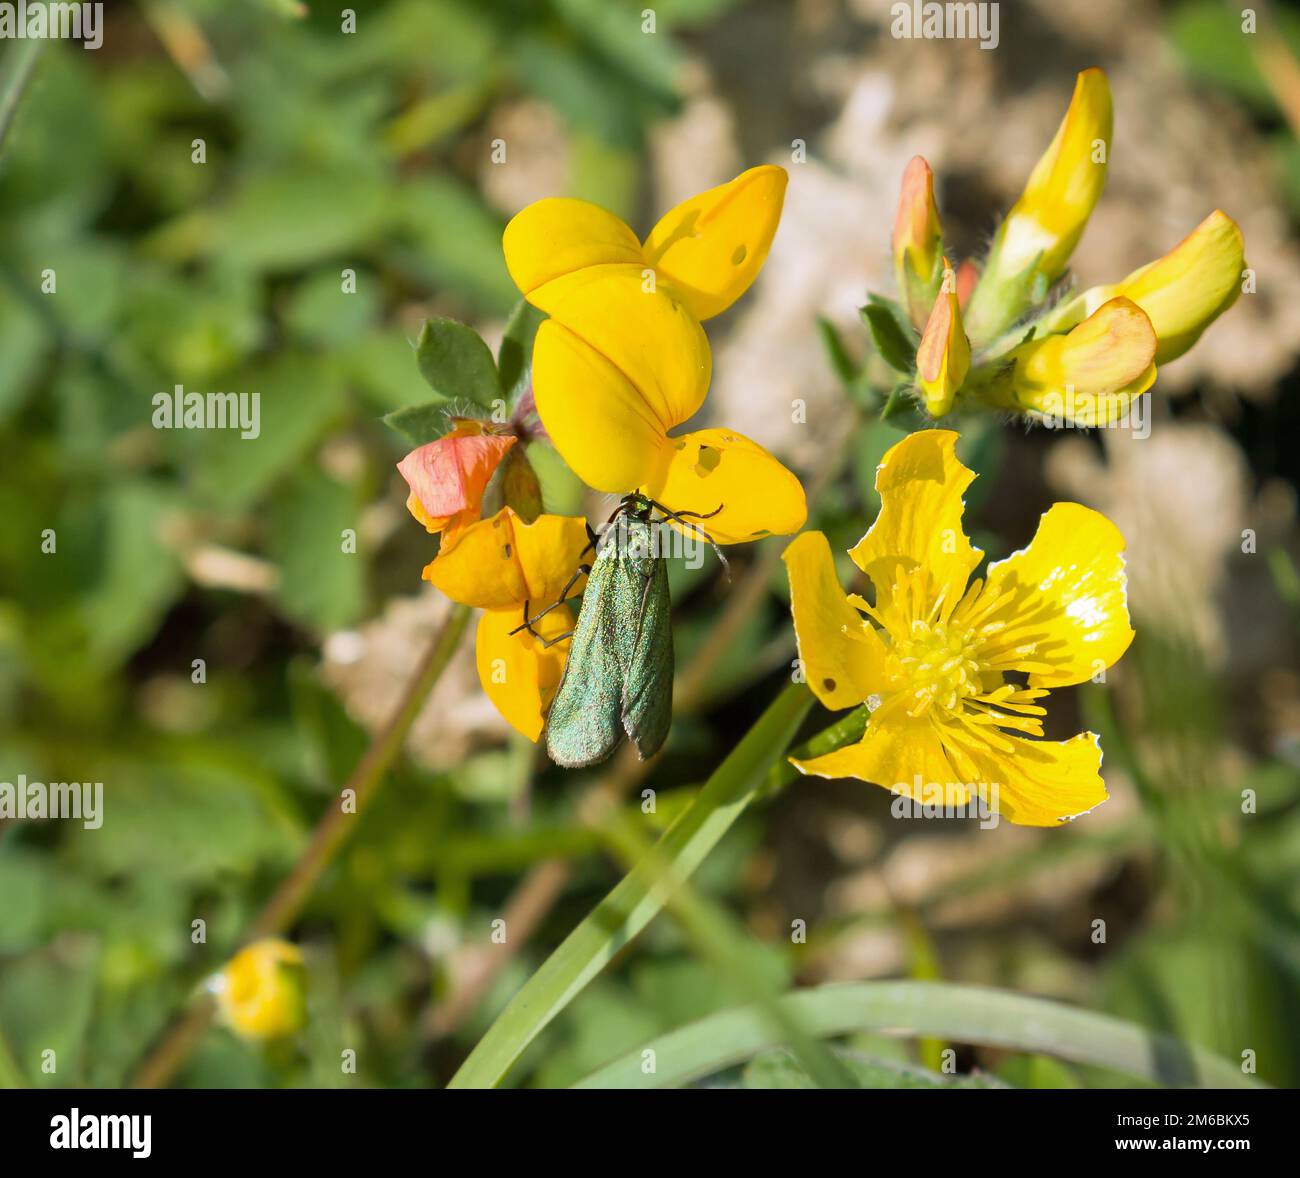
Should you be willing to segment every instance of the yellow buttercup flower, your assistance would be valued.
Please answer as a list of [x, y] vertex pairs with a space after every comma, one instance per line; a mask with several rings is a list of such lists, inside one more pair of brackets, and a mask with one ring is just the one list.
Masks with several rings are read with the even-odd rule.
[[802, 772], [827, 777], [858, 777], [920, 802], [967, 806], [976, 797], [1015, 824], [1052, 826], [1086, 812], [1106, 799], [1098, 738], [1087, 732], [1061, 743], [1042, 739], [1047, 689], [1086, 681], [1117, 661], [1131, 643], [1121, 534], [1102, 514], [1077, 504], [1059, 503], [1043, 515], [1032, 544], [969, 580], [983, 554], [964, 535], [962, 494], [975, 476], [955, 456], [956, 433], [929, 429], [909, 436], [887, 452], [875, 479], [883, 503], [877, 521], [849, 555], [875, 587], [874, 604], [839, 587], [829, 545], [820, 531], [801, 534], [785, 551], [799, 653], [809, 686], [825, 706], [836, 710], [866, 703], [871, 713], [862, 742], [795, 764]]
[[917, 386], [923, 397], [926, 409], [934, 417], [943, 416], [952, 408], [957, 392], [966, 379], [970, 368], [970, 347], [963, 326], [956, 276], [947, 259], [942, 258], [941, 288], [928, 318], [917, 354]]
[[1019, 317], [1035, 274], [1048, 285], [1061, 276], [1104, 187], [1107, 173], [1113, 121], [1112, 99], [1105, 72], [1094, 67], [1078, 74], [1070, 106], [1050, 146], [1033, 169], [1025, 188], [996, 233], [990, 257], [970, 303], [968, 321], [972, 337], [984, 340], [997, 334]]
[[264, 939], [248, 946], [237, 953], [211, 983], [222, 1020], [240, 1036], [252, 1040], [283, 1038], [299, 1031], [306, 1021], [305, 978], [302, 955], [297, 946], [279, 939]]
[[670, 432], [693, 416], [704, 402], [711, 374], [711, 352], [700, 321], [726, 309], [749, 286], [766, 257], [779, 217], [787, 177], [781, 168], [761, 166], [683, 203], [664, 216], [642, 244], [620, 218], [585, 201], [555, 198], [539, 201], [520, 212], [507, 227], [503, 241], [508, 270], [530, 303], [547, 313], [534, 342], [532, 377], [537, 411], [552, 442], [573, 471], [595, 490], [621, 495], [638, 490], [675, 511], [712, 515], [702, 525], [717, 542], [734, 543], [797, 530], [807, 516], [804, 495], [797, 478], [755, 442], [727, 429], [703, 430], [675, 437]]
[[1243, 236], [1235, 221], [1217, 209], [1167, 254], [1133, 272], [1117, 284], [1093, 287], [1063, 305], [1049, 320], [1049, 330], [1064, 331], [1115, 296], [1131, 299], [1147, 315], [1158, 339], [1155, 361], [1159, 366], [1178, 358], [1194, 345], [1208, 326], [1233, 304], [1239, 295], [1245, 267]]

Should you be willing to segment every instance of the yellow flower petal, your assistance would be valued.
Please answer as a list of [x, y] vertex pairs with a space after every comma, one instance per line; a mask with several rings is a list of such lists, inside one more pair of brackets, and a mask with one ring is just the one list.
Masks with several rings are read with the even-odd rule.
[[970, 345], [964, 330], [955, 275], [944, 257], [942, 286], [928, 318], [917, 354], [917, 384], [924, 397], [926, 409], [934, 417], [942, 416], [951, 410], [957, 392], [967, 377], [970, 367]]
[[592, 203], [572, 198], [546, 198], [529, 205], [508, 222], [502, 238], [507, 268], [516, 285], [527, 296], [552, 279], [594, 265], [626, 263], [644, 266], [641, 245], [632, 230], [617, 216]]
[[1096, 734], [1083, 733], [1065, 742], [1032, 740], [996, 733], [996, 744], [966, 728], [954, 733], [950, 728], [944, 732], [945, 747], [950, 760], [962, 780], [988, 783], [991, 803], [1000, 815], [1017, 825], [1052, 826], [1090, 811], [1109, 797], [1100, 774], [1101, 751]]
[[242, 1037], [257, 1041], [279, 1038], [295, 1033], [305, 1022], [305, 980], [301, 950], [296, 946], [280, 939], [263, 939], [244, 948], [231, 959], [213, 982], [218, 1008], [223, 1021]]
[[823, 705], [832, 711], [856, 706], [887, 687], [887, 652], [880, 636], [853, 606], [839, 585], [830, 548], [824, 533], [809, 530], [796, 537], [782, 553], [790, 582], [791, 606], [799, 655], [807, 684]]
[[1052, 687], [1081, 683], [1114, 664], [1127, 649], [1134, 635], [1128, 615], [1122, 533], [1103, 515], [1077, 503], [1056, 503], [1043, 515], [1030, 546], [990, 566], [984, 590], [973, 609], [1002, 597], [999, 604], [984, 614], [980, 624], [991, 631], [979, 658], [1001, 671], [1027, 671], [1031, 687]]
[[955, 806], [965, 805], [969, 800], [964, 778], [954, 770], [944, 749], [939, 726], [928, 717], [914, 718], [896, 709], [887, 723], [878, 724], [874, 715], [863, 740], [820, 757], [802, 761], [791, 758], [791, 763], [802, 773], [830, 778], [851, 777], [872, 783], [921, 803], [939, 803]]
[[639, 390], [616, 366], [567, 328], [549, 319], [539, 326], [534, 345], [533, 374], [535, 402], [549, 437], [572, 471], [587, 485], [599, 491], [623, 495], [654, 476], [667, 458], [667, 441], [661, 423], [650, 410]]
[[[640, 266], [597, 266], [556, 279], [533, 293], [532, 302], [550, 315], [552, 322], [569, 330], [607, 360], [641, 395], [647, 415], [666, 432], [698, 411], [708, 391], [711, 372], [711, 354], [707, 338], [696, 319], [671, 292], [647, 281]], [[561, 395], [588, 405], [596, 396], [584, 387], [553, 388], [550, 370], [534, 370], [535, 395], [542, 420], [550, 432], [547, 409]]]
[[797, 477], [758, 444], [733, 431], [718, 428], [701, 430], [668, 440], [670, 458], [659, 474], [644, 485], [644, 493], [673, 512], [710, 516], [689, 521], [721, 544], [743, 543], [769, 535], [797, 532], [806, 520], [807, 509], [803, 488]]
[[587, 547], [586, 522], [582, 518], [547, 514], [528, 525], [511, 508], [504, 508], [494, 516], [467, 527], [450, 551], [444, 551], [423, 570], [423, 577], [454, 601], [474, 607], [492, 610], [512, 608], [527, 601], [545, 607], [555, 601], [580, 564], [582, 551]]
[[1133, 401], [1155, 381], [1157, 337], [1148, 318], [1136, 304], [1127, 298], [1113, 298], [1066, 334], [1028, 341], [1008, 354], [1015, 366], [1008, 368], [994, 397], [1003, 405], [1089, 426], [1111, 425], [1123, 420], [1132, 408]]
[[[524, 610], [521, 606], [509, 609], [485, 611], [479, 621], [476, 638], [476, 666], [483, 691], [510, 725], [534, 743], [540, 738], [548, 708], [561, 679], [567, 654], [568, 642], [560, 642], [548, 647], [526, 630], [510, 633], [524, 623]], [[574, 628], [574, 616], [568, 605], [562, 605], [535, 620], [533, 628], [545, 641], [553, 641]]]
[[1154, 362], [1159, 366], [1180, 356], [1193, 346], [1207, 327], [1234, 303], [1240, 292], [1244, 265], [1244, 241], [1238, 225], [1224, 213], [1216, 210], [1168, 254], [1129, 275], [1109, 291], [1111, 296], [1124, 296], [1134, 301], [1147, 315], [1159, 340]]
[[1062, 274], [1105, 185], [1113, 123], [1112, 101], [1108, 81], [1102, 70], [1094, 68], [1079, 73], [1070, 106], [1052, 142], [1031, 173], [1026, 188], [1006, 218], [995, 243], [1000, 273], [1009, 278], [1023, 271], [1041, 254], [1036, 268], [1052, 282]]
[[663, 281], [672, 285], [698, 319], [707, 319], [724, 311], [749, 287], [766, 259], [781, 213], [788, 176], [783, 168], [769, 165], [750, 169], [729, 182], [691, 198], [665, 214], [645, 240], [644, 256]]
[[983, 553], [972, 547], [963, 530], [963, 493], [975, 476], [955, 455], [956, 432], [944, 430], [927, 430], [913, 433], [886, 452], [875, 477], [883, 505], [873, 526], [849, 554], [876, 586], [878, 609], [889, 605], [891, 590], [898, 575], [922, 567], [929, 582], [924, 601], [914, 602], [909, 612], [914, 616], [927, 615], [942, 600], [944, 617], [957, 605], [969, 577]]

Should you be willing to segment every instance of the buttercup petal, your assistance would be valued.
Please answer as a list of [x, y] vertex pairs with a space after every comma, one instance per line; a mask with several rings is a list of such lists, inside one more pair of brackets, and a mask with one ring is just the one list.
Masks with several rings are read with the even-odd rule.
[[830, 547], [824, 533], [809, 530], [796, 537], [782, 553], [790, 582], [791, 605], [799, 656], [807, 684], [825, 708], [836, 710], [857, 706], [888, 687], [886, 646], [875, 630], [850, 603], [839, 584]]
[[919, 604], [919, 611], [927, 613], [941, 599], [945, 616], [957, 605], [970, 575], [983, 554], [970, 543], [963, 530], [963, 494], [975, 476], [955, 455], [956, 432], [944, 430], [924, 430], [909, 435], [886, 453], [876, 474], [876, 487], [882, 497], [882, 507], [871, 529], [849, 553], [860, 569], [870, 577], [877, 590], [877, 606], [887, 605], [892, 587], [899, 574], [923, 567], [929, 578], [928, 600]]
[[[692, 416], [705, 400], [711, 375], [711, 354], [707, 338], [695, 317], [669, 290], [647, 280], [640, 266], [596, 266], [553, 280], [533, 293], [532, 302], [550, 315], [552, 322], [567, 329], [606, 359], [641, 394], [648, 417], [657, 422], [664, 433]], [[560, 389], [551, 386], [549, 369], [539, 374], [534, 367], [535, 394], [542, 421], [551, 432], [548, 410], [560, 394], [586, 404], [595, 398], [582, 386]]]
[[252, 943], [236, 953], [214, 980], [217, 1004], [222, 1020], [243, 1038], [258, 1041], [282, 1038], [298, 1031], [306, 1021], [305, 982], [302, 953], [296, 945], [280, 939], [267, 938]]
[[587, 485], [599, 491], [623, 495], [655, 476], [667, 458], [667, 441], [661, 422], [652, 412], [638, 388], [613, 363], [569, 329], [551, 319], [540, 324], [534, 344], [533, 385], [538, 413], [552, 442], [573, 472]]
[[707, 319], [724, 311], [748, 288], [764, 263], [779, 222], [788, 176], [783, 168], [766, 164], [746, 171], [729, 182], [695, 196], [666, 213], [645, 240], [644, 255], [664, 283], [671, 284], [698, 319]]
[[668, 439], [669, 457], [656, 476], [645, 483], [643, 489], [648, 496], [676, 513], [692, 513], [709, 518], [690, 519], [686, 534], [703, 531], [719, 544], [743, 543], [766, 536], [794, 533], [806, 522], [807, 508], [803, 488], [797, 477], [758, 444], [732, 430], [707, 429]]
[[1102, 755], [1097, 735], [1085, 732], [1065, 742], [1032, 740], [996, 733], [996, 743], [970, 728], [955, 732], [950, 727], [944, 734], [946, 752], [957, 773], [967, 782], [985, 783], [988, 801], [1001, 816], [1018, 825], [1054, 826], [1085, 813], [1107, 800], [1108, 794], [1100, 772]]
[[554, 602], [579, 566], [587, 542], [586, 523], [582, 518], [547, 514], [528, 525], [508, 506], [492, 517], [466, 528], [452, 550], [442, 552], [424, 569], [423, 576], [448, 597], [469, 606], [491, 610], [509, 609], [529, 602], [542, 607]]
[[590, 202], [571, 198], [545, 198], [527, 206], [508, 223], [503, 235], [503, 247], [507, 268], [516, 285], [526, 297], [552, 279], [595, 265], [626, 263], [645, 266], [640, 244], [634, 232], [614, 214]]
[[863, 740], [820, 757], [802, 761], [791, 758], [791, 763], [802, 773], [829, 778], [852, 777], [872, 783], [922, 804], [964, 805], [970, 800], [964, 779], [953, 767], [944, 749], [939, 726], [928, 717], [914, 718], [896, 709], [887, 723], [877, 724], [874, 715]]
[[[482, 689], [508, 723], [534, 743], [540, 738], [548, 708], [561, 679], [567, 654], [567, 641], [548, 646], [526, 630], [511, 633], [524, 624], [524, 607], [510, 609], [484, 611], [479, 621], [476, 638], [476, 664]], [[562, 605], [535, 620], [533, 627], [543, 640], [553, 641], [574, 628], [574, 615], [567, 605]]]
[[1099, 512], [1074, 503], [1056, 503], [1043, 515], [1030, 546], [990, 566], [980, 598], [968, 604], [985, 634], [980, 660], [999, 671], [1027, 671], [1030, 687], [1052, 687], [1081, 683], [1114, 664], [1127, 649], [1134, 635], [1127, 610], [1124, 538], [1117, 527]]

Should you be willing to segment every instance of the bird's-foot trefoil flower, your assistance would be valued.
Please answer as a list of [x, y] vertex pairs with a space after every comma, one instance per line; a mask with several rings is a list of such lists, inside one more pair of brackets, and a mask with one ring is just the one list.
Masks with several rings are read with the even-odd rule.
[[735, 543], [798, 530], [807, 515], [800, 481], [758, 444], [726, 428], [713, 428], [675, 436], [671, 433], [702, 408], [711, 376], [711, 352], [700, 322], [728, 308], [751, 283], [765, 259], [779, 219], [787, 175], [778, 167], [759, 167], [683, 203], [664, 216], [642, 243], [620, 218], [586, 201], [558, 198], [541, 200], [521, 211], [505, 229], [504, 246], [508, 270], [529, 302], [549, 315], [537, 330], [531, 374], [538, 412], [550, 438], [571, 469], [593, 489], [620, 495], [638, 491], [676, 512], [710, 517], [697, 523], [718, 543]]
[[1104, 515], [1075, 503], [1057, 503], [1044, 514], [1031, 544], [970, 580], [983, 555], [963, 533], [963, 493], [975, 476], [955, 456], [955, 432], [927, 429], [904, 438], [885, 455], [875, 478], [882, 504], [878, 519], [849, 555], [874, 588], [874, 601], [841, 590], [827, 538], [815, 530], [797, 537], [785, 551], [800, 660], [809, 686], [826, 708], [841, 709], [866, 703], [871, 713], [862, 742], [795, 764], [804, 774], [859, 778], [928, 804], [939, 794], [952, 806], [986, 805], [1016, 824], [1052, 826], [1087, 812], [1106, 799], [1098, 737], [1086, 732], [1064, 742], [1042, 740], [1047, 689], [1091, 680], [1119, 659], [1133, 638], [1127, 607], [1122, 535]]
[[301, 951], [297, 946], [279, 939], [265, 939], [253, 943], [238, 952], [209, 983], [209, 988], [215, 995], [220, 1018], [240, 1037], [258, 1041], [284, 1038], [299, 1031], [306, 1022], [305, 973]]
[[[561, 637], [573, 629], [573, 611], [559, 599], [581, 592], [581, 578], [574, 575], [589, 541], [585, 519], [544, 513], [529, 523], [507, 506], [494, 515], [465, 528], [454, 547], [440, 553], [424, 570], [424, 577], [454, 601], [483, 610], [476, 633], [476, 663], [482, 689], [510, 725], [534, 742], [540, 737], [546, 713], [563, 671], [568, 642]], [[530, 629], [523, 624], [529, 617], [536, 618]]]
[[[1106, 75], [1097, 68], [1078, 74], [1072, 101], [1052, 143], [1033, 170], [1025, 189], [997, 230], [988, 256], [979, 268], [968, 259], [956, 267], [954, 283], [925, 270], [939, 256], [938, 272], [950, 274], [929, 169], [918, 157], [905, 170], [893, 242], [899, 299], [892, 318], [915, 350], [915, 361], [889, 359], [903, 374], [899, 385], [935, 420], [955, 411], [985, 407], [1016, 411], [1030, 419], [1085, 426], [1127, 424], [1134, 400], [1154, 384], [1157, 367], [1181, 357], [1237, 298], [1247, 275], [1241, 231], [1225, 213], [1216, 210], [1167, 255], [1136, 270], [1122, 281], [1073, 293], [1062, 279], [1106, 180], [1112, 133], [1112, 101]], [[877, 337], [878, 350], [888, 359], [907, 352]], [[917, 298], [931, 300], [918, 317]], [[872, 302], [889, 307], [889, 301], [873, 295]]]

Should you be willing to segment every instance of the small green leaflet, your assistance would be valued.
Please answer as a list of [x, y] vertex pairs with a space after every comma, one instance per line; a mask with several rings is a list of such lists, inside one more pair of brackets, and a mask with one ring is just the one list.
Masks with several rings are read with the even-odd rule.
[[575, 769], [607, 760], [627, 734], [644, 760], [661, 748], [671, 723], [674, 664], [667, 567], [656, 548], [650, 502], [638, 496], [627, 497], [598, 541], [562, 679], [551, 707], [546, 728], [548, 753], [558, 765]]

